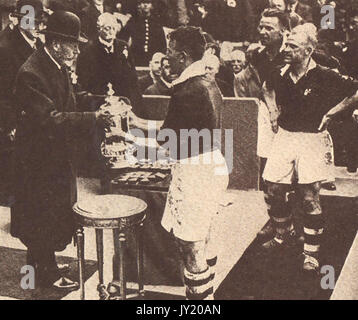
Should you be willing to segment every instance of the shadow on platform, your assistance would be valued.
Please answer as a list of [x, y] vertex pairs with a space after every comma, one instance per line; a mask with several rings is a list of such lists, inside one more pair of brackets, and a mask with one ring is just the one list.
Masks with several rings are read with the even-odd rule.
[[[0, 296], [4, 296], [16, 299], [25, 300], [59, 300], [68, 294], [68, 292], [49, 288], [47, 289], [23, 290], [20, 285], [22, 276], [25, 276], [20, 273], [22, 267], [26, 264], [26, 251], [18, 249], [0, 247]], [[71, 269], [68, 278], [78, 281], [77, 264], [77, 259], [58, 256], [56, 261], [59, 263], [65, 263], [69, 264]], [[97, 265], [96, 261], [85, 260], [85, 280], [91, 277], [97, 270]]]
[[[302, 244], [292, 248], [278, 251], [269, 255], [262, 249], [259, 241], [255, 240], [247, 249], [243, 255], [220, 286], [216, 292], [215, 298], [221, 300], [328, 300], [334, 290], [323, 290], [320, 285], [320, 281], [323, 274], [314, 280], [305, 277], [300, 270], [303, 262], [302, 255]], [[357, 230], [356, 214], [354, 209], [355, 199], [331, 196], [332, 197], [322, 197], [322, 204], [326, 217], [326, 227], [321, 248], [321, 265], [329, 265], [334, 267], [336, 283], [355, 237]]]

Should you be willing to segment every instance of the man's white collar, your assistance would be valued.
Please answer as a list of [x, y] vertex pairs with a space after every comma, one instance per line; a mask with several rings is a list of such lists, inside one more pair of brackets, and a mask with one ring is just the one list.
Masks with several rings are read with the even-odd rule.
[[167, 88], [172, 88], [173, 86], [173, 84], [168, 82], [161, 76], [160, 79]]
[[[307, 68], [306, 72], [298, 78], [294, 76], [293, 75], [290, 71], [289, 75], [290, 77], [294, 83], [295, 84], [304, 76], [311, 70], [315, 69], [317, 67], [317, 63], [311, 58]], [[280, 73], [282, 77], [286, 72], [287, 72], [290, 67], [290, 65], [288, 64], [281, 68], [281, 72]]]
[[31, 48], [36, 49], [36, 39], [30, 39], [20, 27], [20, 32], [23, 37], [24, 37], [25, 41], [29, 44]]
[[103, 4], [101, 5], [95, 5], [95, 6], [97, 9], [101, 14], [104, 13], [104, 8]]
[[182, 83], [186, 81], [191, 78], [198, 76], [201, 76], [205, 74], [205, 66], [202, 60], [198, 60], [200, 61], [197, 61], [188, 66], [181, 74], [178, 79], [174, 80], [172, 84], [174, 86]]
[[55, 64], [58, 68], [60, 70], [62, 69], [60, 64], [55, 60], [46, 47], [45, 46], [44, 50], [50, 58]]
[[99, 38], [99, 42], [104, 45], [106, 49], [108, 49], [110, 53], [113, 53], [114, 51], [114, 43], [113, 39], [111, 42], [109, 42], [105, 40], [100, 37]]

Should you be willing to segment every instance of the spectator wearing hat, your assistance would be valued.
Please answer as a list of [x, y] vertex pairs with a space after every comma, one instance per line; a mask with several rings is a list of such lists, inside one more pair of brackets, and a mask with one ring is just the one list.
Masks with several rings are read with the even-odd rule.
[[134, 57], [135, 65], [138, 66], [148, 66], [149, 63], [154, 53], [159, 52], [165, 53], [166, 49], [166, 41], [163, 26], [153, 14], [154, 6], [155, 2], [152, 0], [138, 0], [137, 14], [128, 24], [128, 28], [132, 46], [131, 46]]
[[72, 290], [78, 288], [78, 284], [61, 276], [63, 271], [56, 263], [55, 252], [64, 250], [71, 242], [75, 231], [75, 225], [72, 207], [76, 200], [76, 169], [74, 151], [78, 139], [86, 136], [98, 125], [105, 127], [110, 123], [110, 116], [99, 112], [78, 112], [75, 97], [67, 69], [75, 63], [79, 53], [78, 44], [87, 40], [80, 36], [80, 19], [71, 12], [57, 11], [49, 17], [45, 34], [46, 39], [45, 46], [34, 52], [19, 70], [15, 84], [15, 94], [19, 120], [18, 121], [13, 163], [15, 175], [15, 198], [11, 210], [11, 235], [20, 239], [27, 248], [27, 264], [34, 266], [36, 271], [36, 286], [61, 288]]
[[16, 123], [16, 105], [13, 94], [12, 89], [15, 81], [16, 75], [21, 66], [36, 49], [40, 42], [38, 39], [39, 35], [39, 30], [44, 18], [43, 6], [40, 0], [19, 0], [17, 5], [11, 16], [17, 19], [21, 19], [24, 15], [21, 11], [21, 8], [26, 5], [34, 6], [35, 12], [35, 22], [34, 29], [26, 29], [22, 27], [21, 23], [14, 25], [12, 29], [9, 27], [3, 31], [0, 41], [0, 133], [0, 175], [1, 179], [0, 184], [6, 189], [5, 193], [9, 193], [9, 176], [10, 172], [9, 167]]

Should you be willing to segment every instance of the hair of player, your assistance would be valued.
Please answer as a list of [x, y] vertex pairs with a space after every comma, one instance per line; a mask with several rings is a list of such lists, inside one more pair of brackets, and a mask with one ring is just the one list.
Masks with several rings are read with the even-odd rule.
[[291, 32], [293, 34], [304, 34], [306, 37], [307, 44], [314, 49], [317, 47], [318, 41], [318, 36], [317, 29], [315, 25], [311, 23], [305, 23], [295, 27]]
[[182, 26], [171, 32], [168, 36], [169, 41], [175, 41], [175, 50], [182, 51], [189, 55], [194, 61], [198, 61], [202, 58], [205, 51], [206, 43], [205, 39], [200, 28], [191, 26]]
[[266, 17], [270, 18], [274, 17], [278, 19], [279, 21], [279, 22], [284, 30], [289, 30], [290, 32], [291, 26], [290, 19], [289, 15], [285, 12], [283, 12], [274, 8], [268, 8], [264, 10], [261, 16], [262, 17]]

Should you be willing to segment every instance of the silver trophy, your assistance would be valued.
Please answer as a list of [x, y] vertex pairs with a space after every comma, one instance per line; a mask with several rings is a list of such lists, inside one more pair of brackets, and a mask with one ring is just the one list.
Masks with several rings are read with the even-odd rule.
[[130, 100], [127, 97], [115, 96], [112, 84], [108, 83], [108, 89], [104, 104], [100, 108], [103, 112], [108, 113], [113, 116], [112, 120], [112, 125], [105, 131], [105, 140], [102, 142], [101, 149], [102, 154], [106, 159], [107, 164], [112, 168], [121, 168], [130, 166], [133, 161], [133, 153], [135, 152], [135, 148], [132, 143], [128, 142], [126, 139], [126, 134], [128, 134], [129, 128], [129, 116], [132, 108]]

